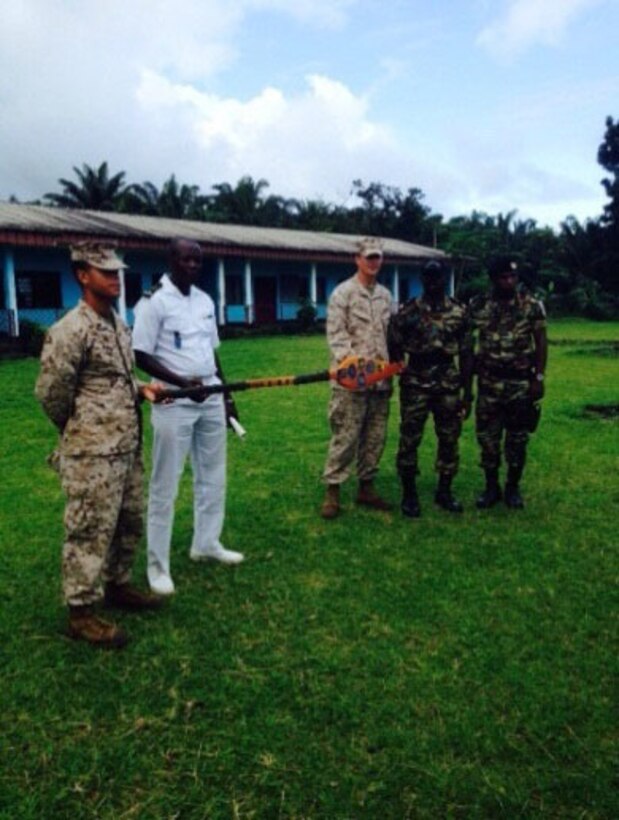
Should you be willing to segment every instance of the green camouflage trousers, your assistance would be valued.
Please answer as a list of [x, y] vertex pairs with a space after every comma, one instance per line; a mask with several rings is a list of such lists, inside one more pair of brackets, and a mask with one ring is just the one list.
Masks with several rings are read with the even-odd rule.
[[353, 460], [357, 460], [357, 474], [360, 481], [372, 481], [378, 472], [378, 465], [385, 446], [390, 404], [390, 390], [354, 392], [335, 387], [332, 391], [328, 414], [332, 434], [326, 463], [323, 473], [323, 481], [328, 484], [341, 484], [350, 476]]
[[462, 427], [459, 395], [454, 393], [444, 394], [432, 394], [415, 388], [400, 387], [400, 436], [397, 463], [398, 471], [411, 470], [418, 472], [418, 448], [422, 438], [426, 420], [431, 412], [433, 416], [435, 430], [438, 441], [435, 469], [440, 475], [453, 476], [457, 473], [459, 461], [458, 442]]
[[481, 449], [481, 467], [486, 470], [499, 469], [501, 461], [501, 445], [505, 433], [504, 447], [505, 459], [508, 465], [517, 468], [523, 468], [526, 460], [526, 449], [529, 436], [528, 431], [514, 421], [513, 402], [528, 398], [530, 387], [528, 381], [513, 380], [490, 381], [479, 379], [479, 393], [476, 405], [476, 436]]
[[94, 603], [102, 597], [101, 581], [122, 584], [129, 580], [135, 552], [143, 530], [143, 468], [140, 454], [135, 453], [115, 456], [83, 457], [60, 456], [60, 472], [62, 487], [66, 497], [64, 520], [65, 530], [62, 565], [64, 599], [68, 605], [81, 606]]

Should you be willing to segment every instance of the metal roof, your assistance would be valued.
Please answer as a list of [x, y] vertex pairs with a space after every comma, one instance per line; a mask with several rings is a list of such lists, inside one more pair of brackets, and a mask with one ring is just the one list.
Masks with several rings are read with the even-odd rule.
[[[206, 253], [296, 259], [349, 259], [355, 252], [361, 236], [355, 235], [215, 223], [85, 210], [5, 203], [0, 202], [0, 243], [23, 245], [63, 246], [80, 239], [106, 239], [117, 242], [126, 248], [162, 250], [172, 238], [182, 237], [198, 241]], [[438, 250], [400, 240], [384, 237], [384, 251], [387, 262], [411, 262], [433, 258], [445, 258], [445, 254]]]

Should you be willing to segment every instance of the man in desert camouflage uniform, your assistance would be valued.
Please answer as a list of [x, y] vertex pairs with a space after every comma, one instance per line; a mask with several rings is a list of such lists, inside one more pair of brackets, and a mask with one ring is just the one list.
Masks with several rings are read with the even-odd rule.
[[139, 386], [133, 377], [130, 332], [111, 307], [120, 292], [119, 271], [125, 267], [111, 247], [96, 243], [84, 243], [71, 248], [73, 270], [82, 288], [81, 302], [49, 330], [45, 341], [35, 393], [48, 416], [62, 435], [57, 454], [62, 487], [66, 497], [65, 536], [62, 565], [64, 598], [69, 608], [69, 635], [97, 646], [119, 648], [125, 645], [128, 639], [123, 629], [96, 616], [93, 607], [103, 597], [106, 606], [140, 610], [159, 606], [160, 599], [140, 592], [128, 583], [135, 551], [142, 532], [143, 472], [140, 448], [141, 429], [138, 404], [143, 397], [155, 401], [161, 385]]
[[[323, 476], [327, 492], [320, 512], [323, 517], [329, 519], [336, 517], [340, 510], [340, 486], [349, 477], [355, 457], [359, 484], [356, 503], [387, 512], [392, 506], [377, 494], [373, 485], [385, 444], [391, 392], [391, 382], [386, 380], [359, 391], [350, 391], [333, 382], [329, 407], [329, 419], [332, 435]], [[342, 360], [351, 355], [388, 360], [386, 334], [391, 311], [391, 296], [389, 290], [378, 283], [377, 279], [383, 260], [382, 242], [374, 238], [366, 238], [360, 242], [355, 259], [357, 267], [355, 274], [336, 287], [329, 300], [327, 322], [327, 338], [331, 355], [331, 368], [336, 368]]]
[[444, 509], [454, 513], [462, 513], [462, 505], [452, 494], [451, 485], [459, 464], [458, 443], [463, 419], [470, 414], [472, 361], [471, 340], [464, 306], [446, 295], [447, 271], [440, 261], [429, 261], [422, 270], [422, 295], [406, 303], [390, 322], [388, 336], [389, 355], [392, 360], [403, 361], [406, 355], [406, 367], [400, 378], [400, 408], [401, 414], [400, 437], [397, 464], [402, 483], [403, 493], [401, 508], [404, 515], [419, 518], [420, 508], [416, 484], [418, 472], [418, 449], [428, 415], [432, 412], [438, 443], [435, 466], [439, 476], [435, 502]]
[[478, 394], [476, 409], [476, 432], [481, 451], [481, 465], [486, 475], [486, 488], [476, 501], [479, 509], [493, 507], [503, 496], [498, 482], [502, 439], [505, 432], [504, 451], [508, 469], [503, 499], [508, 507], [518, 509], [524, 506], [519, 486], [525, 463], [529, 431], [535, 426], [536, 402], [542, 399], [544, 392], [544, 375], [547, 358], [546, 317], [543, 304], [527, 293], [518, 290], [517, 264], [509, 257], [502, 256], [492, 260], [488, 268], [493, 288], [489, 294], [474, 298], [468, 309], [473, 332], [478, 337], [476, 363]]

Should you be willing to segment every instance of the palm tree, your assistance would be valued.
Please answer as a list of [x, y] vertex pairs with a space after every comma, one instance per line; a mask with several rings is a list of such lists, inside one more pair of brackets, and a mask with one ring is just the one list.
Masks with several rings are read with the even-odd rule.
[[163, 185], [158, 198], [157, 211], [158, 215], [171, 218], [200, 220], [204, 220], [204, 210], [205, 198], [200, 195], [199, 185], [178, 184], [174, 174], [169, 178]]
[[217, 193], [210, 198], [209, 207], [213, 221], [250, 225], [260, 223], [260, 211], [264, 203], [262, 193], [270, 184], [263, 178], [255, 182], [251, 176], [244, 176], [237, 183], [234, 188], [228, 183], [217, 184], [212, 187]]
[[130, 184], [124, 191], [120, 205], [120, 210], [125, 213], [145, 215], [158, 215], [160, 192], [154, 184], [148, 181], [141, 184]]
[[78, 183], [62, 178], [58, 180], [63, 189], [63, 193], [48, 193], [43, 196], [49, 204], [60, 207], [109, 211], [118, 210], [125, 188], [124, 184], [125, 172], [120, 172], [110, 177], [107, 162], [103, 162], [96, 170], [84, 163], [81, 169], [74, 167], [73, 169], [78, 179]]
[[122, 212], [134, 214], [158, 216], [177, 219], [205, 220], [205, 213], [206, 197], [202, 196], [197, 185], [179, 184], [174, 174], [163, 184], [160, 190], [153, 182], [146, 181], [141, 184], [128, 185], [123, 194], [119, 207]]

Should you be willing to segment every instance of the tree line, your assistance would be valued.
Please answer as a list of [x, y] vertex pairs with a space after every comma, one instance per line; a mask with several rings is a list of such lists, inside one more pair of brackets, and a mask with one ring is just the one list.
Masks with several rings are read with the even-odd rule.
[[619, 315], [619, 123], [608, 117], [604, 136], [597, 153], [597, 161], [608, 175], [601, 181], [609, 201], [601, 214], [582, 223], [568, 215], [558, 230], [538, 226], [535, 220], [517, 218], [517, 210], [491, 215], [478, 211], [446, 220], [426, 205], [424, 193], [418, 188], [402, 189], [377, 182], [353, 181], [351, 190], [353, 206], [336, 205], [322, 200], [286, 198], [269, 192], [269, 181], [244, 176], [234, 185], [224, 182], [213, 185], [209, 193], [201, 192], [199, 185], [180, 183], [173, 174], [160, 188], [148, 180], [140, 184], [126, 182], [126, 172], [110, 174], [107, 161], [95, 168], [86, 165], [74, 167], [75, 179], [59, 179], [61, 191], [44, 194], [42, 203], [60, 207], [89, 209], [221, 223], [383, 236], [440, 248], [456, 260], [458, 295], [465, 299], [486, 287], [484, 261], [494, 254], [511, 253], [519, 260], [524, 282], [548, 301], [554, 310], [605, 319]]

